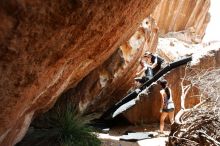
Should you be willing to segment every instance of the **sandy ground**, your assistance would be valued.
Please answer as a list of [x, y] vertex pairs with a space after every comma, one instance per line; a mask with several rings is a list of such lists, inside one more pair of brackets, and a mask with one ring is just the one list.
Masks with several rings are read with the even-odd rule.
[[152, 125], [136, 126], [125, 126], [115, 127], [110, 130], [109, 133], [103, 134], [105, 133], [99, 133], [99, 138], [101, 139], [102, 143], [102, 145], [100, 146], [165, 146], [165, 143], [168, 139], [169, 129], [170, 129], [169, 125], [165, 125], [165, 129], [166, 136], [158, 136], [154, 138], [141, 140], [135, 142], [125, 141], [119, 140], [121, 136], [127, 132], [158, 132], [159, 126], [159, 124], [150, 124]]
[[105, 139], [103, 140], [102, 141], [102, 145], [100, 146], [139, 146], [137, 142], [133, 142], [119, 141], [113, 140], [107, 139], [109, 140]]

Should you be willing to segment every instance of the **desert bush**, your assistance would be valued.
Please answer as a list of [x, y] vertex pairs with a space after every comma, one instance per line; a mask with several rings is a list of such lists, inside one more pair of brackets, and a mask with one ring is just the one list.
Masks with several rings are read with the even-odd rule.
[[36, 120], [32, 123], [31, 127], [28, 132], [24, 139], [17, 145], [20, 146], [24, 146], [28, 145], [37, 146], [47, 145], [47, 146], [51, 145], [56, 146], [99, 146], [101, 143], [97, 136], [93, 133], [93, 129], [87, 125], [84, 121], [82, 117], [78, 115], [77, 114], [73, 106], [69, 105], [66, 106], [61, 108], [57, 106], [48, 112], [42, 115]]
[[[220, 69], [204, 70], [191, 70], [190, 74], [185, 76], [184, 80], [190, 81], [191, 85], [198, 88], [200, 91], [200, 103], [191, 109], [186, 109], [182, 108], [177, 114], [175, 118], [175, 123], [171, 127], [171, 131], [167, 145], [190, 146], [209, 146], [211, 145], [216, 146], [220, 146], [220, 87]], [[187, 89], [188, 85], [182, 87], [182, 89]], [[187, 96], [186, 94], [182, 93], [182, 95]]]

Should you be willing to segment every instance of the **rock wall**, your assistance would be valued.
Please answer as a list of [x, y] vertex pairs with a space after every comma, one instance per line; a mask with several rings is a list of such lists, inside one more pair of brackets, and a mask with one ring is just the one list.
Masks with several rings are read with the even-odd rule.
[[189, 39], [194, 42], [197, 43], [201, 42], [201, 41], [204, 36], [207, 25], [210, 19], [210, 16], [208, 12], [210, 5], [210, 0], [178, 0], [180, 1], [174, 0], [162, 0], [153, 13], [152, 16], [156, 21], [159, 28], [160, 28], [160, 32], [161, 34], [165, 34], [169, 32], [173, 32], [182, 31], [179, 37], [183, 39]]
[[[101, 65], [90, 73], [75, 87], [70, 89], [62, 94], [60, 98], [61, 99], [60, 104], [64, 104], [61, 102], [69, 102], [69, 98], [74, 105], [77, 105], [80, 112], [89, 119], [99, 118], [103, 113], [105, 111], [127, 94], [131, 90], [136, 86], [134, 79], [137, 70], [141, 69], [139, 65], [140, 59], [144, 52], [144, 50], [149, 48], [153, 44], [157, 44], [158, 38], [149, 36], [157, 36], [158, 32], [153, 30], [156, 29], [150, 25], [154, 22], [147, 19], [142, 22], [145, 23], [141, 25], [128, 41], [121, 45], [115, 52], [112, 56]], [[147, 24], [149, 25], [145, 25], [147, 20]]]
[[37, 112], [48, 109], [55, 103], [58, 96], [65, 91], [76, 86], [80, 81], [94, 69], [100, 65], [112, 55], [122, 43], [126, 41], [134, 32], [142, 20], [151, 13], [160, 0], [158, 0], [102, 1], [97, 1], [91, 2], [87, 0], [83, 1], [79, 0], [47, 0], [49, 1], [39, 0], [32, 1], [26, 0], [19, 1], [9, 0], [4, 0], [0, 2], [0, 15], [1, 19], [0, 30], [0, 107], [0, 145], [5, 146], [13, 145], [19, 141], [26, 132], [32, 118]]
[[[159, 54], [169, 62], [179, 58], [180, 57], [185, 55], [196, 54], [194, 60], [197, 58], [198, 64], [192, 66], [193, 68], [202, 69], [208, 69], [212, 67], [219, 67], [220, 65], [218, 59], [220, 53], [217, 53], [210, 55], [209, 52], [204, 52], [201, 50], [208, 50], [211, 52], [209, 48], [214, 51], [218, 51], [219, 48], [212, 44], [204, 45], [206, 44], [192, 45], [192, 43], [200, 43], [205, 33], [205, 30], [209, 21], [210, 17], [208, 10], [210, 6], [210, 0], [204, 0], [199, 1], [183, 0], [179, 1], [171, 0], [162, 0], [150, 17], [155, 20], [158, 27], [158, 31], [164, 39], [158, 42], [157, 47], [151, 50], [149, 49], [151, 52], [155, 52]], [[153, 85], [149, 90], [149, 95], [142, 98], [138, 101], [136, 105], [123, 114], [131, 123], [137, 124], [146, 123], [159, 122], [160, 115], [159, 111], [160, 107], [160, 96], [161, 96], [159, 92], [160, 88], [158, 85]], [[181, 80], [185, 73], [185, 66], [176, 69], [167, 74], [165, 77], [168, 81], [173, 92], [174, 101], [176, 106], [176, 113], [180, 108], [180, 100], [181, 90], [180, 86]], [[191, 107], [199, 102], [199, 99], [195, 96], [199, 94], [199, 92], [196, 88], [192, 88], [187, 96], [186, 103], [186, 107]], [[200, 60], [196, 57], [201, 56]], [[200, 54], [202, 52], [207, 55]], [[206, 63], [203, 62], [206, 60]]]
[[145, 36], [146, 40], [143, 50], [153, 52], [155, 52], [157, 48], [159, 35], [159, 29], [155, 21], [152, 17], [147, 17], [142, 23], [142, 28], [144, 28], [145, 32]]
[[[94, 2], [77, 0], [63, 0], [65, 1], [53, 0], [46, 1], [40, 0], [32, 1], [24, 0], [20, 1], [6, 0], [0, 1], [0, 15], [1, 19], [0, 30], [0, 115], [0, 146], [13, 145], [22, 139], [33, 117], [38, 113], [46, 111], [53, 106], [58, 97], [71, 97], [72, 101], [78, 104], [79, 110], [83, 113], [89, 115], [95, 113], [99, 115], [105, 110], [124, 96], [134, 83], [133, 81], [136, 71], [140, 69], [138, 66], [140, 58], [144, 50], [156, 51], [158, 39], [158, 32], [166, 33], [170, 31], [189, 30], [202, 37], [208, 21], [207, 10], [209, 7], [209, 1], [192, 1], [192, 9], [189, 0], [175, 1], [162, 1], [159, 6], [155, 9], [160, 0], [139, 0]], [[148, 16], [155, 10], [152, 15], [156, 22]], [[182, 15], [186, 15], [188, 19], [183, 21]], [[165, 18], [169, 18], [166, 25], [163, 24]], [[173, 16], [172, 10], [179, 10]], [[167, 9], [169, 2], [173, 4]], [[203, 13], [198, 13], [201, 9]], [[137, 27], [142, 23], [141, 27]]]

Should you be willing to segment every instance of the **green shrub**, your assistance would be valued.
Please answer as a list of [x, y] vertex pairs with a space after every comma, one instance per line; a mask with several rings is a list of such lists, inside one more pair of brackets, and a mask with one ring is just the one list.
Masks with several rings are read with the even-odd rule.
[[64, 108], [62, 108], [62, 109], [58, 107], [53, 109], [53, 110], [46, 113], [36, 122], [34, 124], [34, 128], [29, 130], [29, 131], [23, 142], [20, 143], [19, 146], [28, 145], [36, 146], [39, 145], [45, 145], [50, 146], [48, 145], [57, 146], [99, 146], [101, 145], [101, 141], [97, 138], [95, 134], [92, 133], [92, 128], [87, 126], [80, 116], [77, 115], [73, 107], [69, 105]]

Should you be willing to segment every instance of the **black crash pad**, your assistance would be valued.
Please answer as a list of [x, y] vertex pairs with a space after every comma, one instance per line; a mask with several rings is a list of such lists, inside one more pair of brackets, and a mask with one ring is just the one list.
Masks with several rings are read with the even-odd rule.
[[158, 134], [154, 132], [155, 133], [151, 132], [152, 133], [146, 132], [136, 132], [132, 133], [127, 133], [126, 135], [122, 135], [120, 138], [120, 140], [129, 141], [134, 141], [132, 142], [141, 140], [145, 139], [149, 139], [155, 137], [157, 134], [158, 136]]

